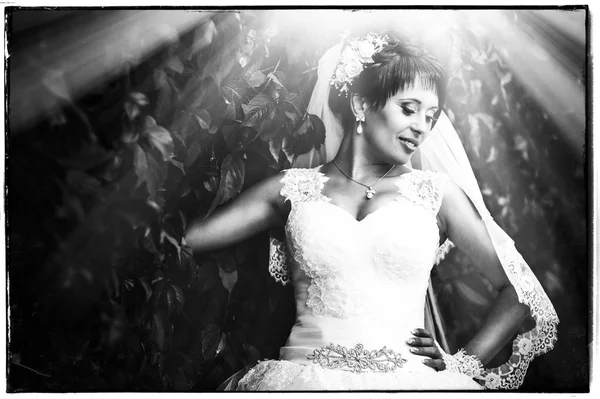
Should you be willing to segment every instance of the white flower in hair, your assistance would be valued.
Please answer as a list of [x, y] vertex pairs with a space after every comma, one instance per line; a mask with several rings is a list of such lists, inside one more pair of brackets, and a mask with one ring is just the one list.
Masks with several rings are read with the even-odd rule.
[[375, 52], [375, 47], [373, 43], [365, 41], [361, 41], [356, 44], [356, 47], [360, 56], [364, 59], [371, 59], [372, 61], [372, 57]]
[[387, 43], [387, 36], [382, 37], [374, 33], [369, 33], [366, 37], [361, 39], [357, 38], [350, 40], [342, 52], [339, 63], [331, 80], [331, 84], [338, 90], [340, 94], [343, 93], [347, 96], [349, 91], [349, 86], [353, 81], [364, 69], [366, 64], [374, 63], [372, 56], [380, 51]]
[[360, 59], [350, 59], [346, 64], [344, 68], [344, 72], [346, 76], [346, 79], [350, 79], [350, 81], [361, 73], [363, 69], [363, 64]]

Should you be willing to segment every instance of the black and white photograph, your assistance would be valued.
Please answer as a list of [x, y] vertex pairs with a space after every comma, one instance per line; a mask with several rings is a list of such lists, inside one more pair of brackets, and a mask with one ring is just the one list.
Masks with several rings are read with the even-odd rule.
[[594, 170], [592, 152], [592, 16], [588, 5], [419, 5], [127, 5], [23, 5], [6, 2], [4, 9], [5, 156], [3, 210], [6, 275], [6, 393], [226, 393], [233, 391], [265, 391], [372, 393], [591, 393], [595, 299]]

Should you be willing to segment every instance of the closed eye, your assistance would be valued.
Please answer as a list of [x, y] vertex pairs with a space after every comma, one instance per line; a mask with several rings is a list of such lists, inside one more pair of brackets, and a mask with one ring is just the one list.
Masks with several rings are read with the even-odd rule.
[[404, 106], [401, 106], [402, 109], [404, 114], [408, 116], [412, 115], [417, 111], [409, 107], [402, 105]]

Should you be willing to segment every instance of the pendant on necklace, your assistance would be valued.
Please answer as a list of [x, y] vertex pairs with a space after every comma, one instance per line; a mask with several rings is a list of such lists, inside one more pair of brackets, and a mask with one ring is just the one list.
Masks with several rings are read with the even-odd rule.
[[376, 192], [373, 188], [369, 186], [365, 192], [366, 194], [367, 199], [371, 199], [376, 193]]

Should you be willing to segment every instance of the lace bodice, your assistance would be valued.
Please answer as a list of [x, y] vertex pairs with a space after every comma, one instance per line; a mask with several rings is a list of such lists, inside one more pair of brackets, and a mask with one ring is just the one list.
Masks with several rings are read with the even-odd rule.
[[414, 170], [397, 178], [398, 195], [394, 200], [358, 221], [343, 209], [333, 204], [321, 193], [328, 178], [316, 169], [292, 169], [285, 172], [281, 193], [292, 205], [286, 228], [287, 240], [292, 259], [291, 275], [298, 289], [306, 286], [306, 292], [297, 292], [297, 299], [306, 297], [306, 302], [297, 304], [299, 313], [309, 312], [316, 316], [328, 316], [345, 318], [362, 315], [387, 314], [403, 302], [416, 305], [406, 308], [415, 314], [403, 319], [422, 318], [423, 310], [421, 306], [439, 239], [436, 215], [441, 204], [443, 184], [446, 180], [443, 174]]

